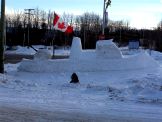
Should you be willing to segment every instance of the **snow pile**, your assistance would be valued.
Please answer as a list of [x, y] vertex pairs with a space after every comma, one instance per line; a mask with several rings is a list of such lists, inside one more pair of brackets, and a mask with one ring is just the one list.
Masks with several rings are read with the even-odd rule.
[[56, 49], [56, 46], [53, 52], [53, 46], [49, 46], [39, 45], [33, 45], [32, 47], [34, 48], [28, 47], [17, 46], [16, 50], [5, 50], [6, 55], [7, 54], [11, 54], [26, 55], [33, 55], [37, 52], [33, 49], [39, 50], [40, 49], [47, 49], [51, 54], [52, 56], [54, 52], [54, 55], [60, 55], [69, 56], [70, 54], [70, 48], [68, 47], [57, 47]]
[[0, 74], [0, 85], [2, 83], [6, 83], [7, 79], [5, 75], [4, 74]]
[[149, 77], [148, 76], [144, 78], [137, 78], [126, 80], [128, 81], [123, 81], [123, 85], [122, 87], [118, 87], [118, 85], [115, 86], [114, 83], [112, 87], [111, 85], [107, 86], [107, 87], [109, 98], [122, 101], [127, 101], [127, 100], [131, 101], [153, 103], [162, 103], [162, 83], [161, 81], [162, 77], [153, 76]]
[[21, 54], [19, 55], [23, 54], [32, 55], [36, 53], [37, 52], [33, 49], [29, 47], [27, 47], [17, 46], [17, 50], [12, 51], [8, 50], [4, 52], [6, 53], [9, 54]]
[[153, 49], [150, 53], [151, 56], [156, 60], [161, 63], [161, 67], [162, 65], [162, 53], [161, 53], [157, 51], [153, 51]]
[[51, 53], [46, 49], [39, 49], [34, 55], [34, 60], [44, 60], [51, 59]]
[[103, 71], [122, 70], [132, 70], [150, 68], [154, 68], [159, 67], [159, 64], [146, 53], [139, 53], [138, 55], [134, 55], [129, 57], [123, 57], [120, 51], [119, 50], [111, 40], [103, 41], [98, 42], [96, 51], [89, 50], [87, 51], [82, 51], [81, 42], [79, 38], [75, 37], [73, 41], [71, 49], [70, 57], [69, 59], [45, 60], [23, 60], [18, 68], [18, 70], [22, 71], [35, 72], [83, 72], [88, 71], [92, 72], [97, 71]]

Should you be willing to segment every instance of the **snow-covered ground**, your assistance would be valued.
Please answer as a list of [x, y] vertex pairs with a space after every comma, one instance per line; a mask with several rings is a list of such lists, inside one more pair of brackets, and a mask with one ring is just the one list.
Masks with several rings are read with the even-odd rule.
[[[88, 115], [92, 117], [89, 120], [93, 120], [92, 118], [96, 118], [101, 117], [101, 121], [108, 121], [108, 119], [119, 121], [129, 121], [158, 122], [162, 121], [162, 57], [162, 53], [155, 51], [151, 51], [151, 57], [157, 61], [160, 64], [158, 68], [150, 68], [135, 70], [123, 70], [92, 72], [76, 72], [79, 78], [80, 84], [70, 84], [70, 79], [72, 72], [46, 72], [40, 73], [28, 72], [24, 72], [17, 70], [20, 64], [21, 63], [13, 64], [5, 64], [5, 74], [0, 74], [0, 106], [11, 106], [17, 108], [28, 108], [40, 110], [45, 111], [60, 111], [66, 113], [69, 115], [75, 115], [78, 113]], [[150, 52], [149, 51], [140, 49], [138, 50], [129, 50], [126, 48], [120, 48], [120, 49], [124, 57], [130, 57], [139, 53], [142, 51]], [[30, 48], [18, 47], [18, 49], [14, 51], [8, 51], [5, 53], [28, 54], [33, 54], [36, 52]], [[56, 55], [70, 55], [70, 50], [59, 49], [61, 50], [55, 50]], [[46, 67], [45, 63], [42, 67]], [[52, 50], [50, 47], [51, 52], [52, 54]]]

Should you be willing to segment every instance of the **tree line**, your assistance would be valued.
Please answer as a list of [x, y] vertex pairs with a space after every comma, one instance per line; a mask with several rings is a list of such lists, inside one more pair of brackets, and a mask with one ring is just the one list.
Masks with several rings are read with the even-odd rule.
[[[102, 33], [102, 18], [98, 15], [92, 12], [85, 12], [84, 14], [77, 16], [72, 15], [74, 14], [70, 14], [64, 13], [64, 14], [60, 16], [65, 22], [73, 26], [74, 30], [75, 31], [71, 34], [67, 34], [56, 30], [54, 30], [53, 25], [54, 12], [50, 11], [47, 12], [38, 8], [37, 8], [32, 11], [31, 10], [30, 18], [29, 20], [29, 15], [24, 12], [25, 11], [16, 12], [13, 14], [7, 14], [6, 17], [6, 44], [10, 46], [15, 45], [20, 45], [25, 46], [42, 44], [45, 45], [57, 45], [62, 46], [67, 45], [71, 45], [71, 43], [73, 36], [77, 36], [81, 38], [83, 48], [86, 49], [90, 49], [95, 48], [96, 41], [98, 41], [100, 36]], [[142, 29], [138, 30], [134, 28], [130, 28], [129, 21], [124, 21], [122, 20], [118, 21], [108, 20], [106, 25], [105, 32], [105, 38], [108, 39], [113, 38], [114, 40], [118, 45], [119, 46], [123, 46], [127, 45], [130, 40], [139, 40], [141, 45], [142, 46], [146, 48], [153, 48], [156, 50], [162, 51], [162, 20], [157, 26], [157, 27], [151, 30], [146, 29]]]

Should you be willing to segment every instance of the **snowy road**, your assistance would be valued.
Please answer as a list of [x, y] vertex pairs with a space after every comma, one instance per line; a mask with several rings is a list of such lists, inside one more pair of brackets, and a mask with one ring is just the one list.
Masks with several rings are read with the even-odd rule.
[[[0, 122], [40, 122], [138, 122], [161, 122], [162, 120], [162, 119], [154, 117], [152, 113], [148, 111], [147, 113], [138, 113], [139, 114], [144, 114], [149, 116], [147, 117], [137, 117], [130, 114], [129, 116], [123, 116], [123, 111], [115, 110], [120, 113], [121, 111], [121, 115], [112, 115], [111, 111], [115, 111], [114, 110], [110, 110], [108, 114], [102, 113], [99, 114], [92, 112], [94, 114], [89, 114], [80, 112], [76, 112], [72, 110], [67, 111], [58, 111], [57, 109], [52, 111], [47, 110], [43, 110], [31, 108], [24, 108], [4, 106], [0, 105]], [[124, 111], [128, 114], [127, 112], [129, 112]], [[133, 113], [136, 114], [138, 114], [137, 113]], [[150, 114], [152, 115], [149, 115]]]

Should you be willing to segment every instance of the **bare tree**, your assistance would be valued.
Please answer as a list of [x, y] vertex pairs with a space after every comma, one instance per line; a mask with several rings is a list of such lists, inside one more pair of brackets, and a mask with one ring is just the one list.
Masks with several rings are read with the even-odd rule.
[[40, 15], [40, 11], [39, 8], [36, 8], [34, 11], [34, 20], [33, 25], [35, 28], [39, 28]]
[[40, 16], [41, 20], [40, 18], [41, 22], [41, 25], [43, 29], [46, 29], [47, 27], [47, 23], [48, 17], [46, 12], [42, 10], [41, 9]]
[[54, 15], [53, 17], [53, 11], [52, 13], [49, 9], [48, 16], [48, 27], [51, 31], [52, 28]]
[[19, 26], [23, 27], [22, 26], [23, 19], [22, 21], [23, 17], [23, 16], [22, 12], [18, 13], [15, 13], [13, 20], [14, 27], [21, 27]]
[[162, 30], [162, 20], [158, 23], [158, 26], [157, 24], [158, 29]]
[[89, 46], [93, 43], [91, 42], [94, 42], [93, 45], [97, 39], [97, 36], [95, 35], [99, 35], [98, 34], [101, 30], [101, 20], [100, 16], [93, 13], [93, 12], [91, 13], [87, 12], [83, 14], [84, 15], [78, 16], [76, 18], [76, 22], [75, 20], [76, 27], [78, 27], [80, 29], [81, 35], [83, 39], [82, 40], [83, 48], [90, 47], [92, 46]]

